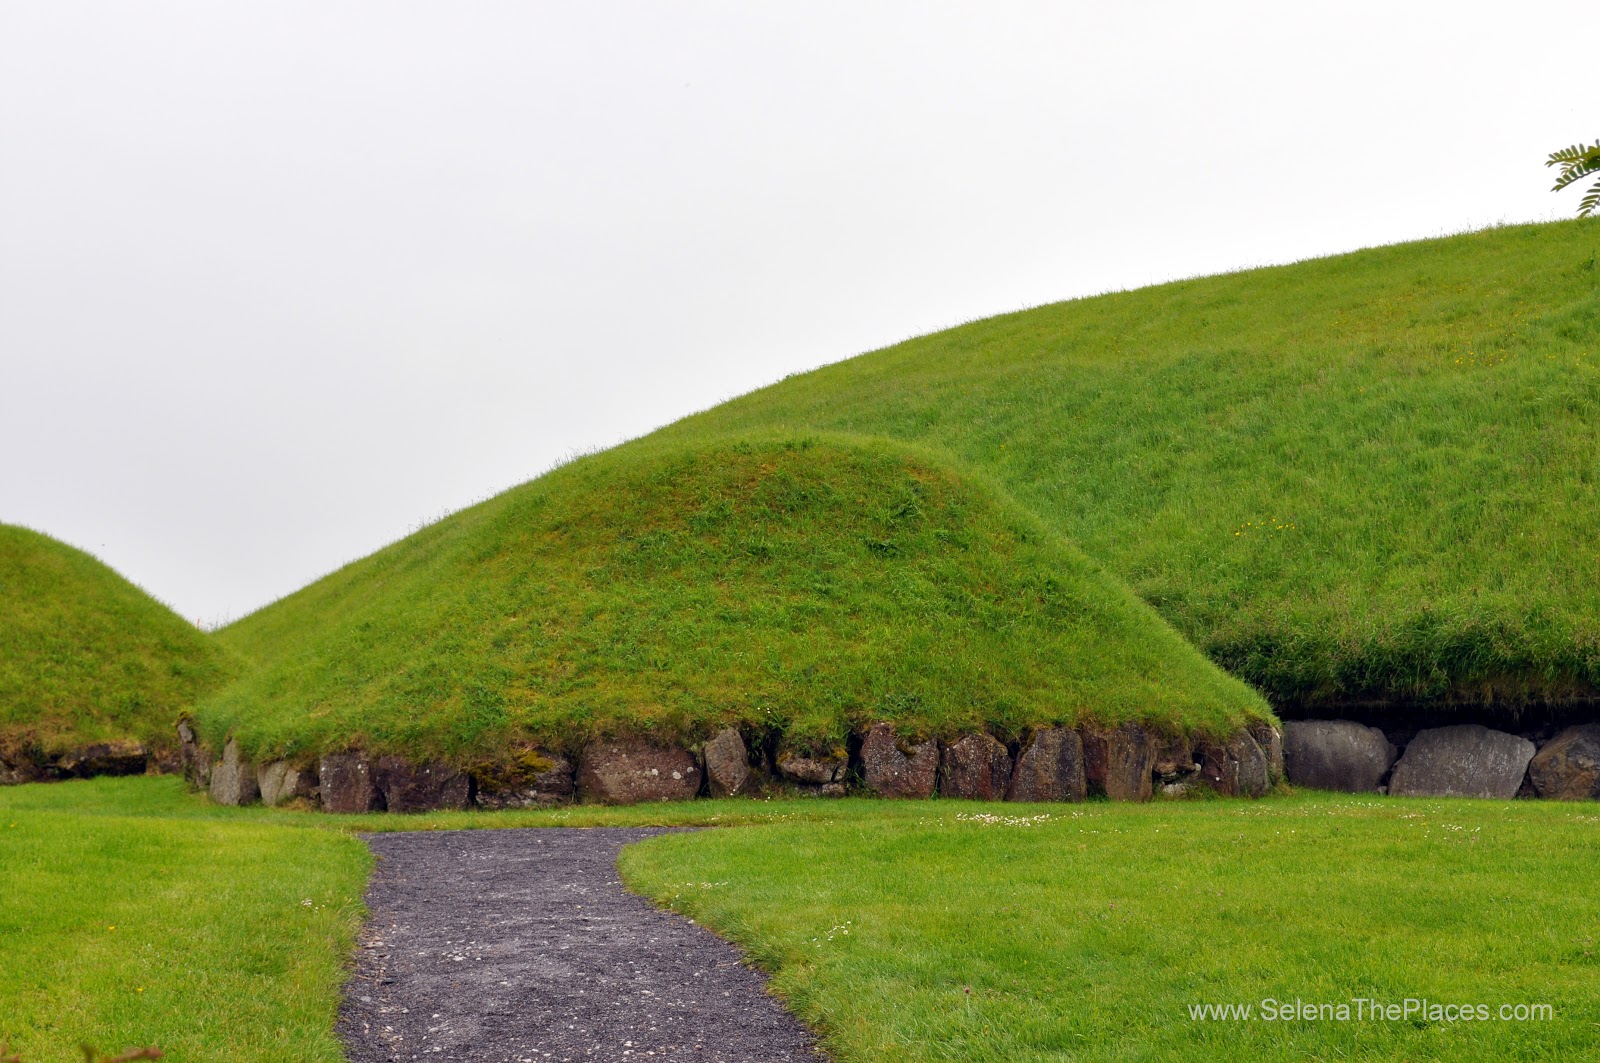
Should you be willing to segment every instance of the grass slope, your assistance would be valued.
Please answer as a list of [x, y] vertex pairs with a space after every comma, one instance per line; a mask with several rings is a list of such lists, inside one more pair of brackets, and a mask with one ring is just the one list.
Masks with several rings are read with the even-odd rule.
[[685, 443], [753, 429], [830, 430], [885, 436], [939, 448], [993, 477], [1046, 523], [1120, 578], [1215, 660], [1285, 705], [1368, 699], [1500, 700], [1510, 704], [1600, 692], [1600, 584], [1595, 567], [1600, 521], [1600, 223], [1572, 222], [1500, 229], [1068, 302], [972, 323], [787, 380], [663, 430], [657, 437]]
[[851, 726], [887, 718], [910, 732], [948, 734], [987, 726], [1009, 734], [1034, 724], [1139, 718], [1170, 730], [1222, 733], [1270, 713], [1259, 696], [1213, 667], [1121, 586], [994, 489], [906, 450], [860, 440], [818, 438], [723, 442], [681, 450], [637, 445], [587, 459], [457, 514], [223, 630], [221, 639], [257, 667], [198, 707], [198, 727], [215, 742], [233, 732], [251, 756], [302, 755], [360, 742], [370, 749], [471, 761], [521, 737], [569, 751], [591, 735], [630, 733], [691, 741], [721, 726], [774, 727], [819, 746], [840, 743]]
[[225, 654], [210, 638], [93, 557], [39, 533], [11, 525], [0, 525], [0, 744], [37, 743], [46, 753], [113, 739], [133, 738], [157, 748], [174, 746], [173, 725], [179, 713], [226, 677]]

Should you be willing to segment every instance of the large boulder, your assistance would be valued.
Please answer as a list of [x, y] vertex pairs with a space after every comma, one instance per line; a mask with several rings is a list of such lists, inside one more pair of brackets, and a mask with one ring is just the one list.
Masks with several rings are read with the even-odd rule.
[[496, 764], [478, 771], [476, 775], [476, 799], [478, 806], [490, 810], [550, 806], [572, 800], [576, 792], [576, 772], [572, 762], [560, 756], [535, 750], [524, 750], [510, 766]]
[[471, 791], [469, 776], [445, 764], [434, 762], [415, 763], [401, 756], [380, 756], [375, 765], [375, 786], [383, 794], [384, 806], [389, 812], [400, 813], [466, 809], [470, 801]]
[[1396, 749], [1380, 729], [1345, 720], [1317, 720], [1313, 721], [1289, 721], [1284, 724], [1283, 752], [1286, 777], [1295, 786], [1356, 793], [1376, 792], [1396, 759]]
[[1269, 759], [1248, 730], [1241, 730], [1225, 740], [1201, 740], [1198, 749], [1201, 766], [1201, 775], [1218, 793], [1229, 796], [1259, 797], [1266, 793], [1271, 785]]
[[693, 756], [683, 749], [659, 746], [636, 740], [595, 741], [586, 746], [580, 758], [578, 785], [584, 799], [609, 804], [627, 804], [651, 801], [684, 800], [695, 797], [700, 789], [701, 771]]
[[385, 808], [383, 796], [376, 784], [373, 766], [367, 756], [358, 750], [326, 755], [319, 760], [318, 788], [321, 805], [324, 812], [341, 814], [362, 813], [381, 811]]
[[212, 801], [219, 804], [237, 806], [253, 803], [259, 796], [255, 768], [242, 757], [237, 740], [231, 737], [226, 743], [222, 757], [213, 767], [210, 774], [209, 794]]
[[1284, 747], [1284, 736], [1281, 729], [1269, 722], [1259, 721], [1248, 725], [1247, 731], [1261, 749], [1266, 758], [1269, 786], [1278, 784], [1286, 778], [1286, 771]]
[[991, 801], [1003, 799], [1010, 782], [1012, 770], [1012, 759], [1006, 746], [988, 734], [976, 733], [964, 736], [943, 748], [940, 791], [946, 797]]
[[146, 746], [132, 741], [113, 741], [88, 746], [62, 754], [56, 760], [56, 769], [62, 777], [85, 778], [100, 776], [127, 776], [144, 774], [150, 761], [150, 751]]
[[844, 756], [833, 753], [821, 753], [781, 746], [776, 757], [776, 766], [782, 778], [812, 792], [819, 792], [825, 796], [839, 796], [845, 794], [848, 763]]
[[730, 727], [720, 731], [704, 744], [703, 755], [709, 793], [713, 797], [737, 796], [747, 792], [754, 779], [749, 763], [748, 749], [738, 730]]
[[284, 760], [277, 760], [261, 766], [257, 772], [257, 785], [262, 803], [269, 807], [275, 807], [297, 799], [315, 800], [318, 782], [316, 771]]
[[1447, 796], [1513, 798], [1517, 793], [1536, 748], [1530, 740], [1479, 725], [1469, 724], [1423, 730], [1408, 744], [1391, 777], [1389, 793], [1401, 796]]
[[1076, 731], [1067, 728], [1047, 727], [1034, 731], [1017, 757], [1006, 795], [1007, 800], [1023, 802], [1058, 802], [1083, 800], [1086, 794], [1085, 757], [1082, 739]]
[[1113, 729], [1091, 727], [1084, 730], [1082, 737], [1086, 781], [1090, 792], [1103, 794], [1113, 801], [1147, 801], [1152, 795], [1154, 762], [1159, 742], [1139, 724], [1125, 723]]
[[939, 760], [938, 742], [931, 740], [915, 743], [900, 743], [892, 725], [885, 723], [871, 725], [864, 737], [860, 752], [863, 783], [871, 791], [882, 797], [901, 798], [931, 798], [936, 785]]
[[1527, 771], [1534, 788], [1540, 797], [1568, 800], [1600, 799], [1600, 723], [1567, 727], [1545, 744], [1531, 760]]

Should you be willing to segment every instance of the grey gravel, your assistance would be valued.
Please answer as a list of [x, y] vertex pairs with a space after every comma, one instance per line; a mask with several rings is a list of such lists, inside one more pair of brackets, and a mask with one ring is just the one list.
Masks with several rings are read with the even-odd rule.
[[824, 1061], [811, 1034], [766, 992], [763, 976], [743, 964], [737, 948], [676, 914], [661, 911], [622, 889], [615, 858], [623, 845], [664, 831], [657, 829], [561, 829], [551, 828], [380, 834], [364, 838], [380, 860], [366, 899], [370, 910], [355, 973], [346, 987], [338, 1028], [353, 1063], [448, 1060], [500, 1063], [572, 1061], [694, 1060], [712, 1063], [811, 1063]]

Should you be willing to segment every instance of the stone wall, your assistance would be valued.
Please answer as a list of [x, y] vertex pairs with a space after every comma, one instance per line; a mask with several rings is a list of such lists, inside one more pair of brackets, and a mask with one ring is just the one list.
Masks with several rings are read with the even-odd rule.
[[1574, 800], [1600, 799], [1600, 724], [1571, 724], [1557, 729], [1542, 725], [1516, 733], [1471, 723], [1389, 731], [1352, 720], [1292, 720], [1285, 723], [1283, 743], [1287, 778], [1291, 783], [1309, 788], [1415, 796], [1459, 796], [1494, 798], [1533, 797]]
[[962, 735], [947, 741], [901, 735], [889, 724], [879, 722], [835, 749], [791, 745], [779, 735], [750, 736], [728, 727], [690, 749], [628, 738], [591, 742], [571, 757], [521, 748], [507, 753], [506, 762], [468, 773], [442, 763], [417, 763], [352, 749], [307, 762], [276, 761], [255, 766], [243, 760], [236, 742], [228, 741], [219, 757], [207, 749], [185, 725], [180, 731], [186, 777], [221, 803], [297, 804], [333, 813], [402, 812], [444, 809], [538, 807], [574, 801], [619, 804], [747, 795], [836, 797], [851, 794], [889, 798], [947, 797], [991, 801], [1081, 801], [1091, 794], [1133, 802], [1204, 786], [1232, 796], [1260, 796], [1282, 778], [1281, 733], [1263, 724], [1222, 739], [1193, 741], [1162, 736], [1132, 723], [1113, 728], [1039, 728], [1008, 744], [984, 732]]
[[180, 754], [162, 758], [139, 746], [114, 743], [47, 758], [0, 750], [0, 785], [99, 775], [181, 771], [191, 786], [224, 804], [294, 805], [338, 813], [539, 807], [575, 801], [619, 804], [729, 796], [812, 796], [945, 797], [987, 801], [1081, 801], [1090, 795], [1135, 802], [1205, 788], [1227, 796], [1259, 797], [1283, 779], [1305, 788], [1412, 796], [1535, 797], [1569, 800], [1600, 800], [1600, 723], [1545, 724], [1518, 732], [1471, 724], [1386, 730], [1361, 721], [1289, 720], [1281, 730], [1261, 723], [1222, 738], [1164, 736], [1137, 725], [1039, 728], [1008, 742], [981, 732], [943, 740], [902, 735], [883, 722], [831, 749], [793, 745], [777, 734], [750, 735], [729, 727], [690, 749], [635, 739], [595, 741], [569, 756], [520, 748], [502, 764], [475, 770], [350, 750], [309, 760], [250, 763], [232, 740], [218, 753], [201, 742], [186, 721], [178, 725]]

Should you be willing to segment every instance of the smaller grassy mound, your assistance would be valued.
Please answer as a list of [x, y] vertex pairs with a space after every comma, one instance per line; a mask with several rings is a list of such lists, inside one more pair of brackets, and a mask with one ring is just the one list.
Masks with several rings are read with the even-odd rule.
[[199, 706], [198, 729], [213, 743], [232, 732], [250, 757], [309, 755], [360, 744], [372, 751], [469, 762], [518, 739], [569, 751], [591, 737], [622, 734], [690, 742], [726, 725], [778, 730], [814, 745], [838, 744], [852, 728], [887, 719], [907, 733], [947, 735], [986, 727], [1006, 735], [1037, 724], [1138, 720], [1168, 731], [1221, 733], [1271, 713], [1259, 696], [1209, 663], [1124, 588], [994, 489], [901, 447], [843, 438], [712, 442], [690, 450], [628, 446], [576, 463], [445, 520], [224, 629], [219, 636], [258, 667]]
[[39, 533], [12, 525], [0, 525], [0, 745], [37, 745], [45, 754], [116, 739], [134, 739], [156, 748], [175, 746], [175, 718], [202, 694], [226, 679], [226, 654], [213, 640], [92, 556]]

